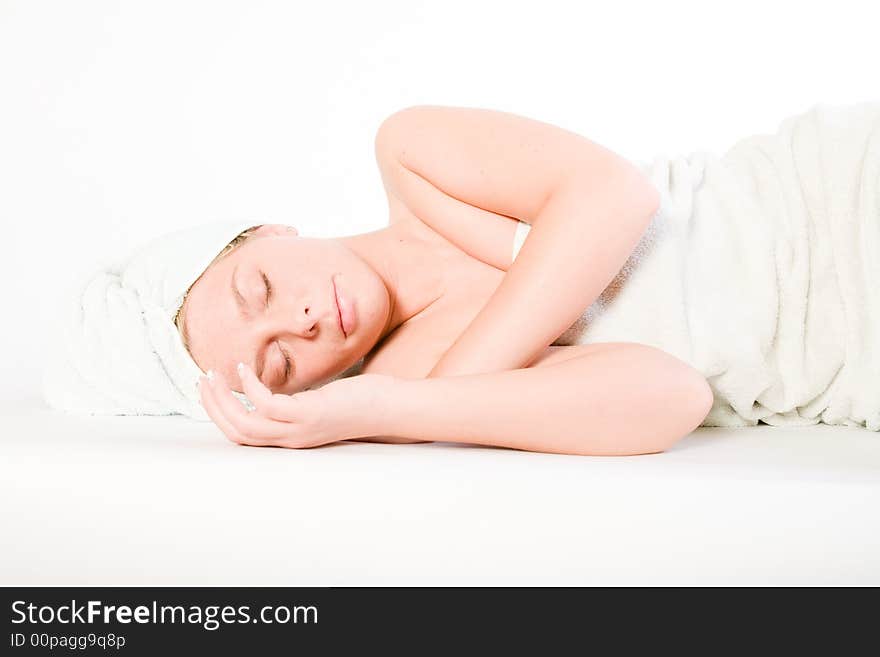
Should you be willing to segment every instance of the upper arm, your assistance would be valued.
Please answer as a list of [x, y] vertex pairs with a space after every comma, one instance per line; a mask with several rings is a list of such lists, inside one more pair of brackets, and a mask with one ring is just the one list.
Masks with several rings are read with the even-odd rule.
[[560, 187], [576, 176], [579, 183], [601, 185], [622, 176], [633, 182], [634, 202], [657, 193], [634, 165], [606, 148], [580, 135], [550, 124], [510, 113], [486, 109], [425, 105], [409, 107], [393, 114], [383, 121], [375, 137], [376, 159], [388, 194], [399, 200], [418, 218], [474, 256], [468, 245], [476, 246], [477, 238], [469, 242], [468, 231], [482, 231], [482, 241], [492, 240], [506, 247], [495, 254], [493, 265], [506, 269], [510, 262], [509, 247], [516, 218], [533, 224], [548, 201]]
[[620, 156], [585, 137], [557, 126], [515, 114], [489, 109], [424, 105], [405, 108], [386, 118], [378, 129], [375, 140], [376, 155], [383, 177], [393, 192], [406, 202], [412, 189], [412, 178], [403, 174], [414, 174], [450, 196], [479, 208], [532, 223], [555, 190], [575, 173], [593, 175], [601, 182], [602, 176], [615, 175], [625, 170], [632, 172], [636, 167]]

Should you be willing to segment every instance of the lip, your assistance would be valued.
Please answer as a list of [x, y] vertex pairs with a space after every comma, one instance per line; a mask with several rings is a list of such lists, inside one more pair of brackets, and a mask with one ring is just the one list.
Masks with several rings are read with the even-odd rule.
[[331, 280], [333, 283], [334, 301], [337, 312], [337, 318], [339, 329], [347, 339], [347, 335], [343, 325], [342, 316], [337, 288], [336, 287], [335, 278]]
[[348, 297], [345, 293], [337, 288], [334, 279], [334, 289], [340, 322], [340, 326], [346, 338], [356, 330], [358, 321], [357, 319], [356, 302]]

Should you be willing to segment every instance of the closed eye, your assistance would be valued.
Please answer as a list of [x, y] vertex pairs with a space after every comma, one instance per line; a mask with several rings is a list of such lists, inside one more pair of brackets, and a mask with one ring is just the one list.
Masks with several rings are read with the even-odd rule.
[[[284, 359], [283, 377], [281, 381], [282, 386], [288, 381], [291, 368], [291, 360], [288, 353], [282, 348], [280, 343], [277, 343], [279, 351], [280, 351]], [[260, 274], [266, 288], [266, 305], [267, 307], [271, 298], [272, 290], [271, 284], [265, 273], [261, 271]]]
[[289, 378], [291, 366], [291, 361], [289, 356], [285, 350], [279, 345], [279, 349], [283, 355], [285, 362], [284, 375], [281, 383], [286, 383]]
[[271, 297], [272, 289], [270, 282], [268, 278], [265, 273], [261, 271], [260, 273], [266, 288], [266, 305], [268, 306], [269, 301]]

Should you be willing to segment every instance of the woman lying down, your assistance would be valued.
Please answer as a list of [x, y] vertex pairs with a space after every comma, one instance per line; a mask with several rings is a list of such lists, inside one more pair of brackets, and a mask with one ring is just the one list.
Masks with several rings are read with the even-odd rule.
[[859, 256], [865, 239], [880, 245], [880, 194], [862, 187], [879, 184], [880, 105], [866, 104], [843, 107], [820, 105], [784, 121], [776, 134], [745, 138], [719, 159], [705, 152], [635, 164], [579, 134], [499, 110], [414, 105], [387, 117], [375, 135], [375, 152], [388, 201], [388, 225], [370, 233], [320, 239], [301, 236], [293, 226], [247, 221], [204, 225], [163, 236], [136, 252], [121, 268], [92, 275], [73, 301], [65, 348], [68, 375], [47, 381], [47, 399], [58, 409], [96, 414], [180, 414], [213, 421], [227, 438], [242, 445], [305, 448], [346, 440], [398, 443], [452, 441], [573, 455], [631, 455], [664, 452], [699, 426], [844, 424], [880, 430], [877, 395], [877, 361], [861, 336], [880, 335], [877, 288], [868, 285], [871, 273]]

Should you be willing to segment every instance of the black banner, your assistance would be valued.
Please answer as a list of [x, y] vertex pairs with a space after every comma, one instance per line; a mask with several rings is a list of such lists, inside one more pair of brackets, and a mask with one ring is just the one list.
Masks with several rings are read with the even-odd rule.
[[[796, 641], [807, 639], [811, 648], [824, 647], [837, 653], [848, 645], [859, 645], [874, 625], [873, 606], [856, 598], [874, 598], [874, 590], [840, 589], [478, 588], [223, 588], [32, 587], [2, 589], [5, 621], [4, 655], [51, 654], [188, 655], [217, 651], [221, 654], [339, 654], [345, 651], [393, 651], [411, 655], [442, 648], [453, 654], [510, 647], [536, 654], [582, 653], [611, 641], [615, 649], [681, 648], [709, 635], [713, 644], [746, 649], [771, 647], [775, 638], [780, 649], [790, 650]], [[844, 629], [835, 631], [835, 621]]]

